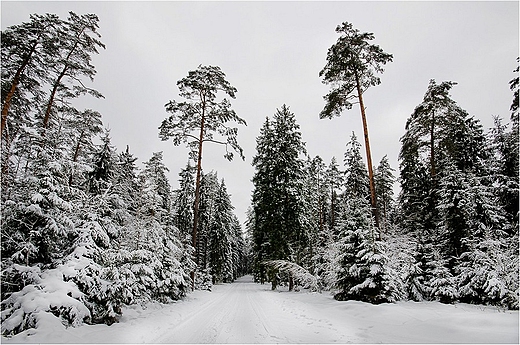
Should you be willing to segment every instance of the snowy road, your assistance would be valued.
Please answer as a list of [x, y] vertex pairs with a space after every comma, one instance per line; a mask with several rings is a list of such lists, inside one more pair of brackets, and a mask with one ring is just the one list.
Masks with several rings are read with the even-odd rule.
[[65, 329], [59, 321], [42, 325], [37, 329], [24, 332], [10, 339], [2, 338], [1, 343], [124, 343], [128, 344], [145, 343], [361, 343], [519, 343], [519, 311], [505, 311], [490, 307], [463, 304], [447, 305], [436, 302], [404, 302], [376, 305], [353, 301], [337, 302], [327, 292], [321, 293], [274, 291], [270, 291], [270, 284], [261, 285], [253, 283], [249, 275], [231, 284], [214, 285], [213, 291], [194, 291], [183, 300], [170, 304], [150, 304], [144, 309], [138, 306], [125, 307], [121, 321], [113, 325], [92, 325]]
[[[338, 331], [323, 315], [323, 319], [316, 319], [306, 315], [306, 310], [309, 306], [299, 305], [293, 301], [285, 299], [280, 292], [270, 292], [270, 284], [263, 285], [255, 284], [249, 275], [238, 279], [235, 283], [227, 285], [225, 289], [216, 289], [214, 298], [203, 303], [189, 314], [184, 316], [181, 321], [170, 328], [162, 335], [151, 342], [158, 343], [284, 343], [305, 342], [309, 343], [336, 342], [346, 342], [346, 334], [339, 336]], [[314, 310], [311, 314], [315, 317], [318, 310]]]

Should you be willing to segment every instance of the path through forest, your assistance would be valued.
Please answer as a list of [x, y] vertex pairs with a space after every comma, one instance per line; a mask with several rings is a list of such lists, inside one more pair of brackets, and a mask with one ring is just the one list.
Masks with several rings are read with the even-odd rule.
[[270, 284], [254, 284], [251, 276], [245, 276], [230, 284], [214, 285], [212, 291], [195, 291], [182, 300], [171, 304], [148, 304], [146, 308], [131, 306], [125, 308], [120, 322], [112, 325], [89, 325], [65, 328], [58, 322], [43, 324], [37, 329], [24, 332], [10, 339], [2, 337], [2, 343], [124, 343], [128, 344], [145, 343], [454, 343], [519, 343], [519, 311], [506, 311], [491, 307], [463, 304], [447, 305], [436, 302], [404, 302], [376, 305], [355, 301], [336, 302], [329, 293], [289, 292], [282, 286], [279, 291], [271, 291]]
[[253, 283], [251, 276], [245, 276], [230, 284], [226, 284], [225, 288], [218, 287], [212, 292], [213, 298], [203, 301], [197, 309], [193, 309], [191, 313], [183, 316], [179, 323], [173, 325], [168, 330], [164, 330], [164, 334], [153, 340], [154, 343], [286, 343], [303, 342], [310, 343], [337, 342], [344, 343], [351, 339], [352, 332], [343, 324], [336, 324], [325, 315], [320, 315], [319, 307], [311, 311], [312, 306], [286, 297], [287, 293], [270, 291], [270, 284], [261, 285]]
[[[518, 342], [518, 312], [506, 312], [487, 307], [462, 304], [454, 305], [444, 305], [437, 302], [418, 303], [406, 302], [393, 304], [373, 305], [356, 301], [340, 302], [334, 300], [329, 293], [289, 292], [281, 286], [281, 291], [271, 291], [270, 284], [254, 284], [251, 276], [245, 276], [233, 283], [214, 286], [213, 292], [195, 296], [190, 308], [179, 312], [179, 319], [173, 320], [167, 328], [162, 328], [156, 337], [152, 339], [152, 343], [438, 343], [473, 343]], [[182, 303], [179, 307], [188, 306]]]

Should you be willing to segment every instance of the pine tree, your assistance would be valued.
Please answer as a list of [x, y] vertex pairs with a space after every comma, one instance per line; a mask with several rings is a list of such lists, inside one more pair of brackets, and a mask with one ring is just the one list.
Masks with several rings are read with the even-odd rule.
[[[105, 48], [105, 45], [98, 39], [102, 36], [97, 31], [99, 27], [98, 23], [99, 19], [95, 14], [88, 14], [78, 15], [71, 11], [68, 18], [65, 28], [60, 32], [59, 39], [60, 52], [49, 66], [53, 73], [53, 77], [51, 80], [51, 88], [48, 99], [46, 103], [42, 121], [43, 128], [48, 128], [55, 105], [55, 101], [58, 97], [65, 105], [60, 106], [66, 108], [70, 106], [64, 101], [78, 97], [84, 94], [89, 94], [98, 98], [103, 97], [99, 92], [91, 88], [87, 87], [82, 83], [81, 78], [86, 77], [92, 81], [96, 73], [93, 65], [91, 65], [91, 54], [97, 54], [99, 48]], [[72, 84], [64, 83], [65, 80]]]
[[337, 42], [328, 50], [327, 63], [320, 73], [324, 83], [332, 85], [333, 89], [325, 96], [326, 106], [320, 114], [320, 118], [331, 118], [340, 115], [344, 109], [350, 110], [353, 104], [351, 100], [355, 99], [359, 102], [363, 126], [369, 181], [371, 206], [375, 217], [376, 226], [378, 226], [378, 213], [371, 154], [363, 94], [369, 87], [380, 84], [380, 78], [375, 76], [375, 73], [380, 73], [384, 71], [383, 67], [387, 62], [391, 62], [394, 57], [390, 54], [386, 53], [378, 46], [368, 42], [374, 39], [373, 33], [360, 33], [351, 23], [345, 22], [336, 27], [336, 32], [341, 35]]
[[[232, 110], [230, 102], [225, 98], [218, 103], [216, 99], [218, 91], [222, 91], [233, 99], [237, 91], [225, 78], [225, 75], [218, 66], [204, 66], [200, 65], [197, 70], [188, 72], [188, 76], [178, 81], [180, 96], [188, 101], [180, 103], [175, 101], [168, 102], [165, 106], [167, 112], [173, 114], [161, 123], [159, 136], [164, 141], [172, 138], [174, 145], [179, 146], [183, 141], [191, 149], [190, 157], [196, 160], [195, 200], [194, 205], [192, 241], [193, 248], [197, 245], [198, 214], [202, 165], [202, 151], [204, 142], [210, 142], [225, 145], [226, 149], [225, 158], [229, 160], [233, 159], [233, 152], [227, 150], [229, 146], [244, 159], [243, 152], [237, 141], [238, 128], [229, 126], [227, 122], [235, 122], [239, 124], [246, 125], [245, 121]], [[215, 133], [226, 139], [217, 139], [213, 137]], [[191, 278], [195, 285], [194, 271]], [[193, 133], [198, 131], [198, 135]]]
[[[2, 102], [1, 135], [4, 140], [8, 141], [12, 140], [20, 129], [24, 116], [33, 105], [39, 105], [43, 95], [41, 89], [42, 84], [50, 79], [46, 63], [55, 58], [59, 50], [59, 33], [65, 24], [57, 15], [51, 14], [40, 15], [32, 14], [29, 21], [18, 25], [11, 26], [2, 32]], [[3, 134], [8, 134], [9, 138], [5, 139]], [[10, 112], [14, 116], [9, 116]]]
[[[447, 193], [440, 197], [442, 179], [452, 173], [465, 175], [470, 174], [477, 177], [485, 175], [484, 162], [488, 154], [485, 148], [485, 139], [482, 128], [479, 122], [462, 109], [450, 98], [449, 91], [455, 83], [451, 82], [444, 82], [438, 85], [435, 81], [431, 80], [423, 101], [415, 110], [406, 125], [406, 133], [401, 139], [403, 144], [400, 155], [401, 165], [401, 180], [402, 190], [400, 198], [401, 208], [404, 212], [404, 228], [415, 232], [417, 236], [428, 243], [444, 235], [438, 233], [442, 227], [444, 233], [448, 231], [457, 232], [456, 227], [464, 227], [454, 218], [455, 214], [448, 216], [443, 212], [448, 209], [438, 208], [440, 204], [450, 204], [446, 199]], [[459, 239], [452, 238], [450, 254], [461, 253], [461, 243]], [[445, 222], [449, 218], [453, 220], [449, 225]]]
[[71, 170], [69, 180], [69, 185], [71, 185], [75, 182], [75, 178], [80, 180], [75, 183], [82, 184], [84, 177], [86, 176], [81, 176], [84, 172], [83, 166], [87, 164], [90, 158], [90, 154], [95, 151], [94, 139], [97, 135], [101, 134], [103, 130], [101, 116], [99, 112], [88, 109], [82, 112], [79, 112], [71, 108], [72, 112], [71, 117], [67, 119], [68, 123], [67, 126], [75, 129], [71, 141], [73, 149]]

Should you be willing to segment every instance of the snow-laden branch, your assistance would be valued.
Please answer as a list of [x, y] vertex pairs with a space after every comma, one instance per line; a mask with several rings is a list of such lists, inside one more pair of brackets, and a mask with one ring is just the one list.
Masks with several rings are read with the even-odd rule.
[[288, 261], [284, 260], [271, 260], [267, 261], [264, 261], [263, 264], [274, 269], [288, 274], [294, 278], [296, 283], [304, 288], [308, 288], [312, 291], [318, 291], [320, 290], [317, 277], [311, 274], [308, 270], [293, 262]]

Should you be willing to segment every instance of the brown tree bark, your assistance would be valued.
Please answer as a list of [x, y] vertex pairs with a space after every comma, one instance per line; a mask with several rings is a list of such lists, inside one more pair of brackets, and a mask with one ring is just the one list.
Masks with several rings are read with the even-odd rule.
[[[369, 178], [369, 182], [371, 201], [371, 205], [376, 227], [379, 228], [379, 220], [377, 206], [374, 178], [372, 163], [371, 153], [369, 139], [368, 128], [366, 118], [365, 109], [363, 101], [361, 86], [359, 80], [357, 73], [356, 74], [356, 84], [361, 112], [363, 128], [364, 132], [364, 137], [367, 160]], [[378, 239], [380, 239], [379, 236], [378, 234]]]
[[435, 123], [435, 112], [433, 109], [432, 114], [432, 118], [430, 130], [430, 156], [431, 172], [431, 176], [434, 180], [434, 184], [435, 182], [436, 169], [435, 160], [435, 152], [434, 141], [435, 137], [434, 133]]
[[63, 78], [69, 67], [68, 61], [69, 61], [71, 56], [77, 47], [79, 43], [80, 36], [82, 35], [86, 28], [84, 26], [81, 31], [77, 34], [76, 40], [73, 46], [67, 55], [65, 59], [65, 65], [62, 71], [55, 82], [52, 89], [49, 101], [47, 105], [46, 111], [44, 116], [43, 125], [44, 128], [47, 128], [53, 103], [54, 103], [54, 98], [62, 78]]
[[[195, 250], [194, 254], [195, 256], [195, 262], [198, 266], [197, 234], [198, 220], [200, 193], [201, 167], [202, 157], [203, 139], [205, 120], [205, 103], [203, 99], [201, 122], [199, 138], [199, 142], [197, 162], [196, 186], [195, 189], [194, 214], [193, 226], [192, 235], [192, 245]], [[195, 284], [195, 269], [191, 272], [192, 286], [192, 290], [194, 290]]]
[[65, 67], [54, 84], [51, 93], [46, 109], [46, 110], [43, 121], [43, 127], [46, 128], [48, 127], [48, 123], [50, 119], [50, 115], [54, 101], [54, 98], [57, 91], [58, 86], [66, 72], [68, 67], [68, 65], [65, 66]]
[[4, 104], [2, 108], [1, 119], [1, 127], [0, 138], [2, 137], [4, 130], [6, 126], [6, 122], [12, 98], [17, 89], [20, 79], [20, 77], [28, 64], [39, 42], [39, 37], [35, 41], [30, 50], [26, 58], [25, 58], [15, 74], [11, 87], [6, 97]]

